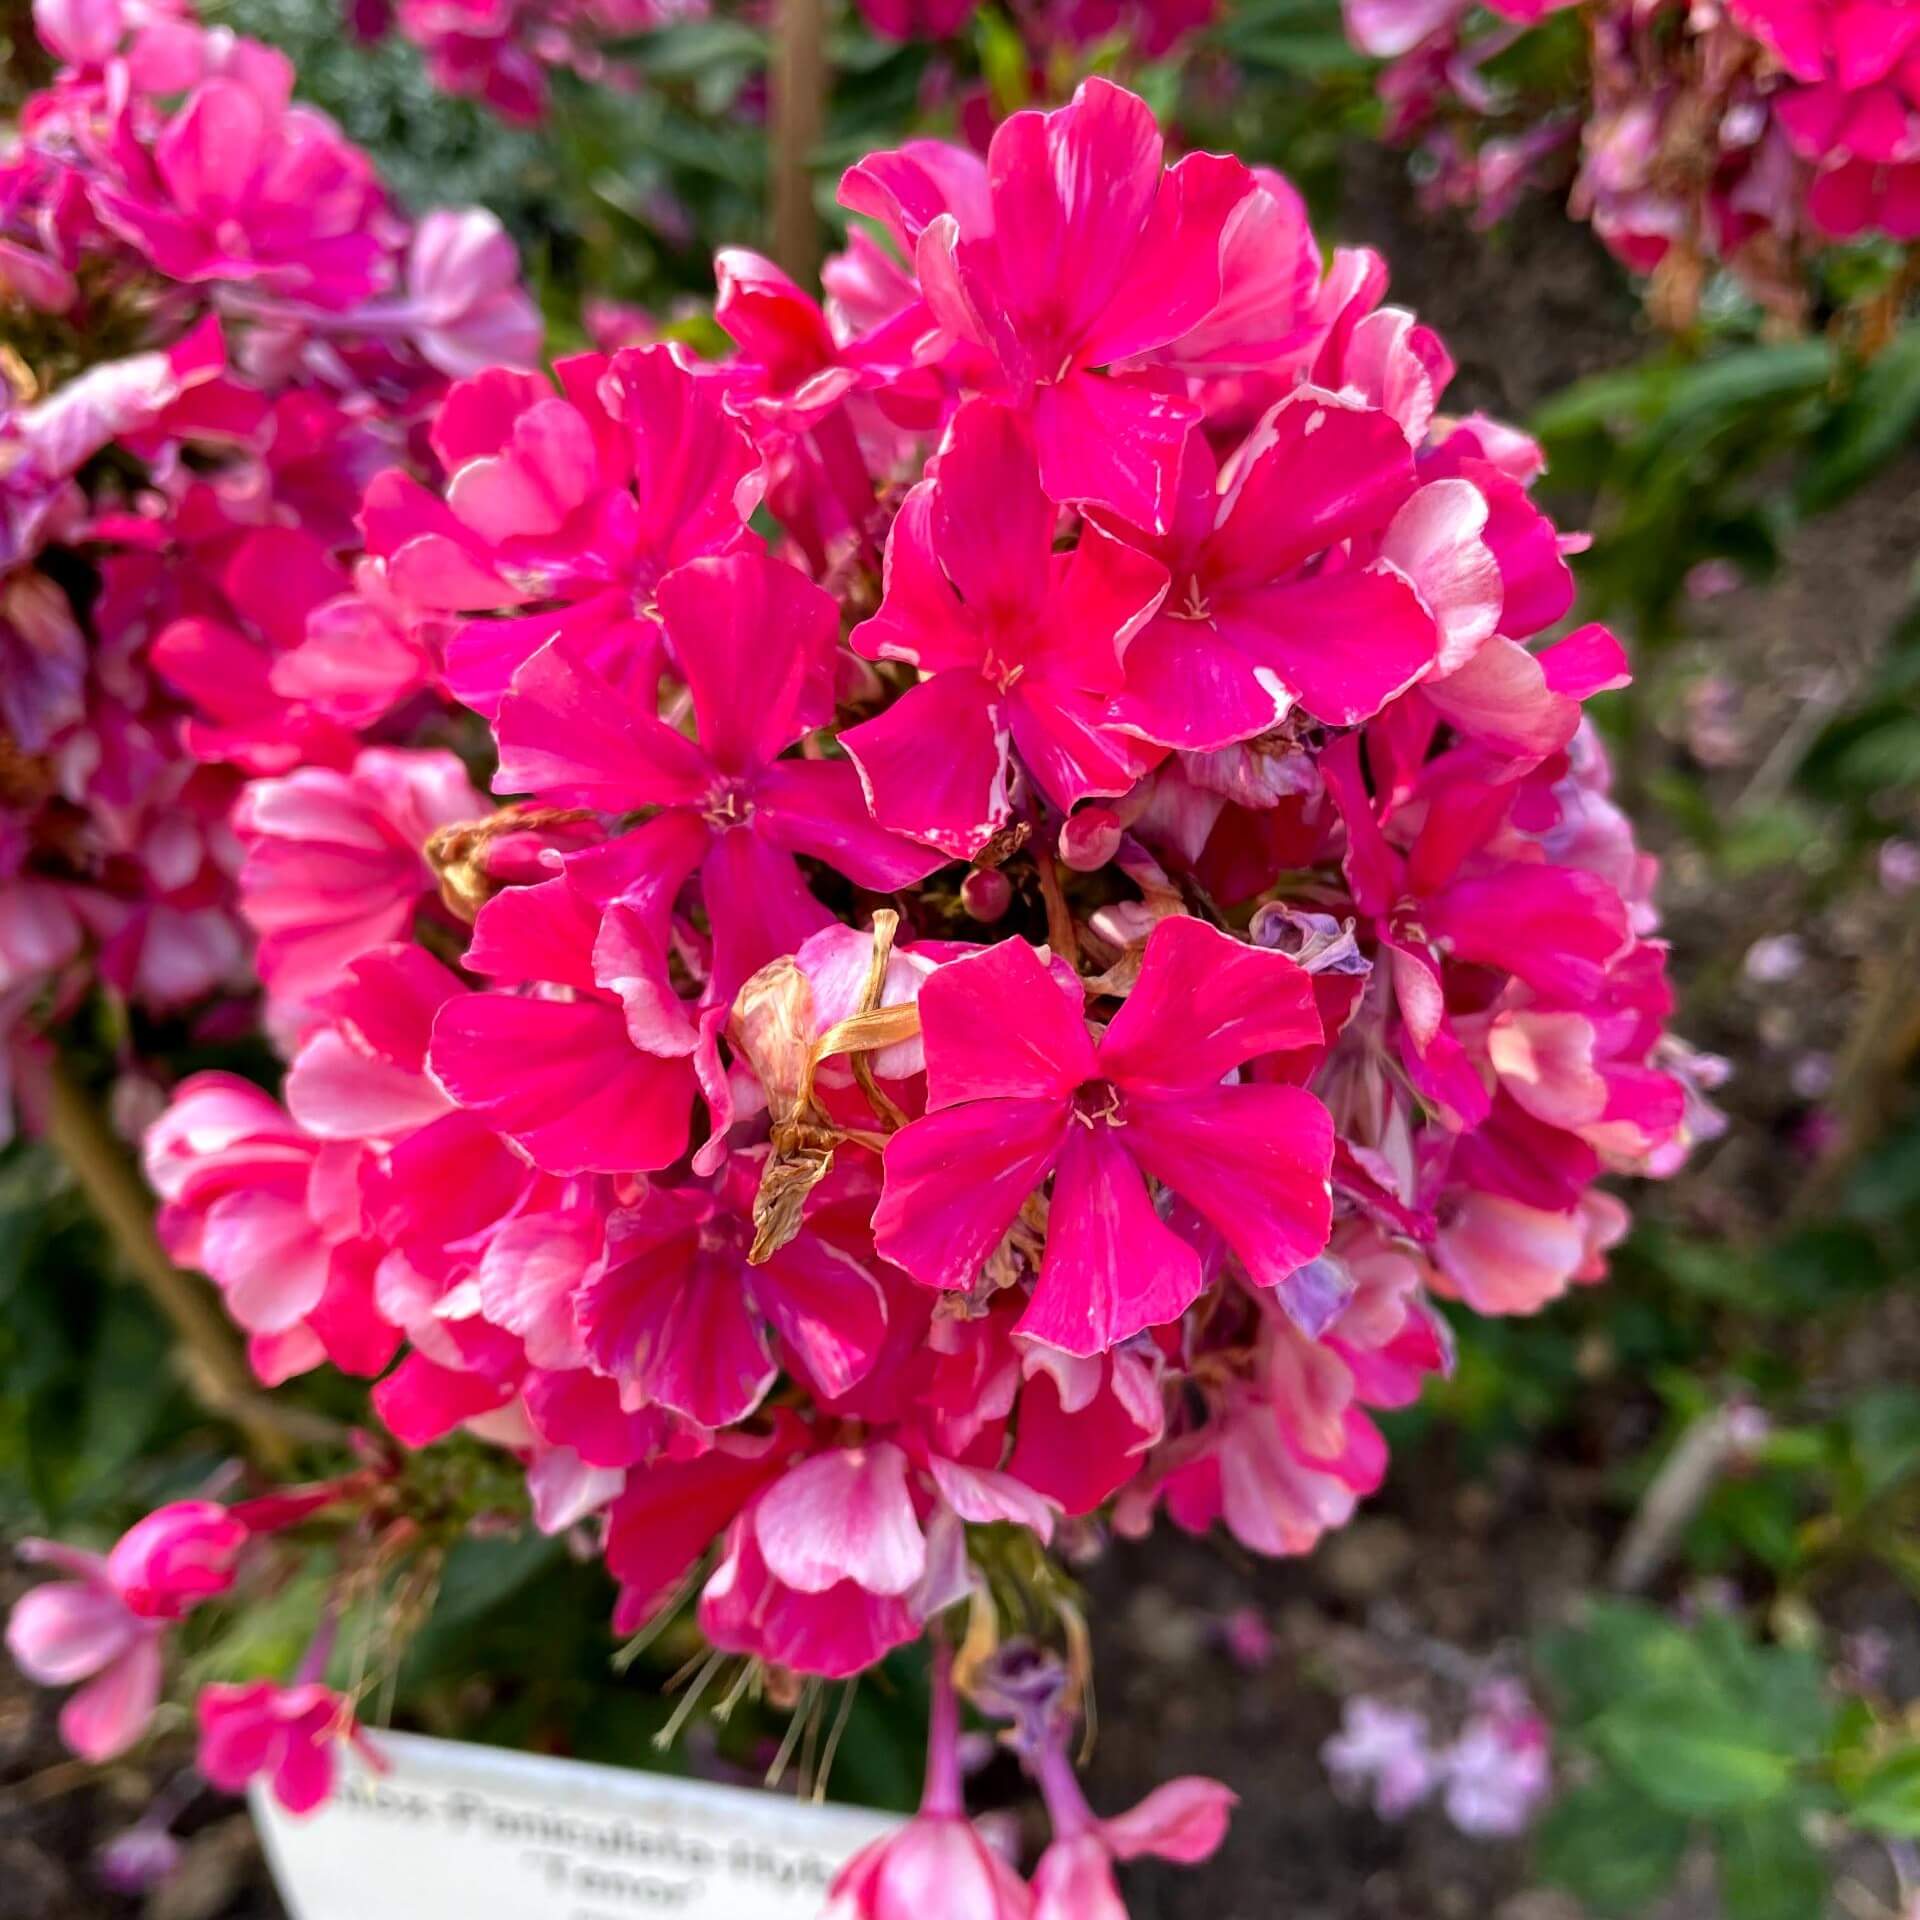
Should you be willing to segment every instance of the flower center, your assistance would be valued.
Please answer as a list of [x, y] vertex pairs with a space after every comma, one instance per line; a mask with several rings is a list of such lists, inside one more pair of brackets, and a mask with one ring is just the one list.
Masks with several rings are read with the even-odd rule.
[[1111, 1082], [1101, 1079], [1086, 1082], [1076, 1090], [1072, 1102], [1072, 1116], [1075, 1121], [1091, 1130], [1099, 1125], [1122, 1126], [1126, 1124], [1120, 1114], [1121, 1098], [1119, 1091]]
[[1211, 617], [1210, 608], [1197, 574], [1186, 577], [1180, 596], [1176, 599], [1171, 593], [1163, 609], [1171, 618], [1188, 621], [1208, 621]]
[[720, 831], [747, 824], [754, 814], [753, 796], [746, 783], [738, 780], [728, 780], [715, 786], [705, 798], [703, 815], [708, 824]]

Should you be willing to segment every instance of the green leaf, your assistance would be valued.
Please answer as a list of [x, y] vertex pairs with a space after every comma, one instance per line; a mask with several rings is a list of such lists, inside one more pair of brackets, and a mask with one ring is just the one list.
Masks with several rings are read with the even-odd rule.
[[1920, 1392], [1894, 1386], [1864, 1396], [1850, 1410], [1847, 1421], [1849, 1436], [1863, 1476], [1863, 1494], [1868, 1499], [1876, 1499], [1920, 1469]]
[[1537, 1660], [1561, 1702], [1561, 1723], [1576, 1726], [1601, 1716], [1627, 1696], [1684, 1687], [1700, 1688], [1709, 1682], [1700, 1650], [1683, 1628], [1652, 1608], [1634, 1602], [1602, 1601], [1591, 1604], [1579, 1628], [1548, 1635], [1537, 1648]]
[[1849, 1811], [1854, 1823], [1879, 1832], [1910, 1838], [1920, 1838], [1920, 1745], [1914, 1745], [1875, 1765], [1854, 1791]]
[[432, 1626], [437, 1634], [468, 1623], [501, 1605], [561, 1554], [562, 1542], [531, 1529], [510, 1538], [464, 1538], [450, 1552], [432, 1617]]
[[1807, 1838], [1800, 1821], [1783, 1813], [1744, 1815], [1719, 1827], [1720, 1889], [1727, 1920], [1819, 1920], [1824, 1910], [1828, 1875], [1822, 1855]]
[[1768, 1737], [1768, 1730], [1734, 1703], [1699, 1688], [1676, 1686], [1629, 1698], [1602, 1715], [1591, 1730], [1593, 1742], [1637, 1788], [1667, 1810], [1681, 1815], [1706, 1815], [1763, 1807], [1782, 1798], [1792, 1779], [1792, 1762]]
[[1612, 1775], [1565, 1794], [1545, 1816], [1536, 1832], [1536, 1864], [1542, 1877], [1574, 1894], [1584, 1905], [1602, 1914], [1630, 1914], [1651, 1903], [1668, 1888], [1679, 1868], [1689, 1836], [1689, 1822], [1655, 1804]]
[[1796, 487], [1801, 512], [1816, 513], [1830, 508], [1858, 488], [1908, 446], [1920, 421], [1920, 326], [1904, 330], [1863, 369], [1846, 398], [1824, 424]]

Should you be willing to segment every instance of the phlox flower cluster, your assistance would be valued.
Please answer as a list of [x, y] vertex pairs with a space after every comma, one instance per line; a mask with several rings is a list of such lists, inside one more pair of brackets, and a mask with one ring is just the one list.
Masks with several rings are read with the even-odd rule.
[[[1409, 1403], [1449, 1358], [1446, 1312], [1526, 1313], [1601, 1275], [1628, 1216], [1602, 1175], [1668, 1172], [1710, 1120], [1675, 1039], [1650, 884], [1582, 704], [1627, 676], [1610, 634], [1569, 632], [1569, 542], [1529, 499], [1540, 454], [1510, 428], [1441, 410], [1452, 362], [1365, 251], [1322, 254], [1286, 181], [1207, 152], [1169, 162], [1147, 105], [1097, 79], [1060, 110], [1013, 115], [983, 158], [931, 141], [866, 156], [841, 182], [856, 237], [827, 268], [825, 307], [751, 253], [720, 255], [716, 315], [736, 349], [715, 363], [657, 344], [458, 380], [428, 428], [438, 483], [394, 465], [371, 480], [359, 513], [384, 634], [431, 637], [441, 679], [491, 739], [497, 812], [416, 779], [442, 903], [422, 922], [418, 855], [380, 838], [401, 778], [379, 751], [261, 776], [235, 813], [276, 1028], [292, 1052], [282, 1099], [218, 1073], [185, 1081], [145, 1141], [167, 1245], [217, 1284], [268, 1382], [324, 1363], [371, 1379], [375, 1412], [406, 1450], [464, 1429], [519, 1464], [536, 1524], [592, 1542], [616, 1585], [622, 1634], [688, 1598], [715, 1652], [806, 1684], [853, 1677], [971, 1602], [966, 1691], [1014, 1727], [1057, 1834], [1031, 1884], [980, 1854], [936, 1747], [927, 1819], [841, 1884], [835, 1912], [881, 1920], [965, 1856], [965, 1916], [1119, 1914], [1111, 1863], [1143, 1851], [1197, 1859], [1219, 1840], [1227, 1796], [1183, 1782], [1115, 1821], [1088, 1812], [1064, 1759], [1072, 1685], [1042, 1657], [982, 1663], [998, 1592], [1025, 1591], [1043, 1621], [1066, 1589], [1044, 1553], [1066, 1522], [1227, 1531], [1259, 1554], [1303, 1554], [1379, 1484], [1388, 1462], [1375, 1412]], [[282, 1699], [277, 1728], [320, 1724]]]
[[584, 83], [628, 87], [640, 78], [631, 64], [608, 50], [612, 43], [679, 21], [707, 17], [707, 0], [376, 0], [348, 9], [362, 37], [376, 37], [391, 27], [420, 51], [430, 80], [449, 94], [478, 101], [509, 124], [536, 125], [548, 116], [554, 74], [567, 74]]
[[[1503, 217], [1520, 191], [1578, 157], [1571, 204], [1631, 270], [1655, 275], [1673, 317], [1690, 319], [1706, 273], [1724, 266], [1770, 309], [1797, 318], [1807, 305], [1806, 264], [1821, 248], [1862, 238], [1920, 240], [1920, 9], [1855, 0], [1512, 0], [1484, 12], [1458, 0], [1344, 0], [1348, 31], [1357, 47], [1388, 62], [1380, 83], [1392, 137], [1424, 143], [1434, 197], [1473, 207], [1485, 221]], [[1586, 38], [1585, 89], [1578, 99], [1540, 100], [1508, 78], [1525, 58], [1517, 43], [1542, 26]], [[1551, 18], [1579, 8], [1573, 22]]]
[[[1218, 0], [1020, 0], [1008, 9], [1037, 63], [1061, 51], [1101, 48], [1134, 57], [1163, 58], [1218, 17]], [[858, 0], [859, 10], [871, 30], [881, 38], [901, 42], [952, 40], [966, 33], [977, 11], [977, 0]]]
[[[236, 888], [258, 893], [247, 852], [287, 811], [244, 790], [250, 774], [352, 785], [364, 830], [399, 840], [422, 880], [415, 815], [446, 809], [458, 763], [381, 747], [356, 762], [357, 735], [433, 682], [432, 635], [390, 616], [372, 574], [356, 579], [359, 495], [372, 476], [415, 459], [418, 431], [453, 377], [535, 353], [539, 329], [509, 241], [488, 213], [407, 215], [388, 196], [369, 161], [324, 116], [294, 102], [284, 56], [169, 7], [42, 0], [36, 23], [59, 75], [28, 103], [0, 162], [0, 307], [7, 343], [0, 371], [0, 1044], [43, 1027], [98, 982], [125, 1004], [166, 1015], [251, 983], [250, 942]], [[13, 1106], [0, 1083], [0, 1130]]]

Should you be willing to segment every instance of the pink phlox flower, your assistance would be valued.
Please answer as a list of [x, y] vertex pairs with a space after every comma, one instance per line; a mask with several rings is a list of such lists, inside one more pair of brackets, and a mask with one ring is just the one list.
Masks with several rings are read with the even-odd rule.
[[[1161, 528], [1172, 510], [1179, 456], [1198, 409], [1160, 382], [1109, 370], [1152, 357], [1167, 361], [1222, 305], [1226, 236], [1237, 206], [1260, 189], [1240, 162], [1197, 153], [1163, 170], [1163, 141], [1146, 103], [1105, 80], [1084, 81], [1068, 107], [1010, 116], [993, 134], [984, 199], [962, 170], [913, 148], [870, 157], [843, 182], [842, 200], [856, 211], [880, 213], [912, 248], [921, 292], [938, 331], [933, 344], [953, 343], [960, 379], [1031, 414], [1043, 486], [1057, 502], [1098, 502], [1138, 525]], [[1211, 366], [1260, 353], [1245, 326], [1236, 342], [1208, 338], [1198, 359]]]
[[253, 59], [198, 77], [165, 121], [150, 121], [151, 103], [136, 96], [121, 107], [109, 133], [102, 175], [90, 183], [91, 198], [103, 221], [141, 250], [161, 273], [176, 281], [231, 281], [338, 310], [380, 290], [391, 271], [390, 248], [398, 226], [370, 160], [322, 112], [290, 102], [293, 71], [285, 56], [255, 47]]
[[[1011, 411], [975, 401], [957, 415], [933, 478], [919, 483], [904, 502], [888, 539], [884, 598], [879, 613], [854, 631], [853, 646], [870, 658], [910, 662], [926, 676], [878, 716], [843, 735], [879, 819], [955, 855], [971, 855], [1008, 821], [1013, 801], [1013, 754], [1047, 798], [1066, 808], [1091, 795], [1124, 794], [1160, 755], [1108, 724], [1105, 708], [1120, 687], [1122, 655], [1167, 591], [1163, 568], [1097, 528], [1087, 525], [1070, 556], [1052, 550], [1056, 511], [1042, 492], [1027, 431]], [[946, 742], [942, 755], [928, 757], [923, 743], [934, 736]]]
[[838, 1399], [863, 1377], [878, 1355], [886, 1327], [885, 1298], [872, 1270], [872, 1258], [805, 1227], [759, 1265], [746, 1260], [755, 1234], [751, 1206], [760, 1182], [763, 1154], [735, 1154], [713, 1184], [699, 1187], [654, 1186], [611, 1237], [601, 1267], [576, 1296], [575, 1313], [586, 1354], [595, 1368], [617, 1381], [631, 1405], [657, 1404], [709, 1428], [735, 1425], [758, 1407], [785, 1364], [825, 1399]]
[[1072, 1354], [1100, 1353], [1142, 1329], [1176, 1320], [1205, 1284], [1198, 1252], [1161, 1220], [1148, 1193], [1147, 1174], [1182, 1196], [1222, 1234], [1256, 1284], [1273, 1287], [1321, 1249], [1328, 1233], [1331, 1126], [1319, 1102], [1293, 1086], [1221, 1084], [1240, 1063], [1264, 1053], [1310, 1043], [1320, 1032], [1309, 977], [1289, 959], [1247, 947], [1197, 920], [1176, 917], [1154, 930], [1133, 993], [1097, 1043], [1087, 1032], [1078, 983], [1052, 972], [1023, 941], [1011, 940], [940, 969], [920, 991], [929, 1111], [889, 1140], [875, 1230], [879, 1250], [929, 1286], [967, 1288], [1036, 1190], [1054, 1174], [1043, 1259], [1019, 1331]]
[[1114, 718], [1145, 737], [1188, 750], [1218, 748], [1273, 729], [1299, 705], [1315, 719], [1343, 726], [1366, 719], [1437, 664], [1449, 643], [1468, 647], [1491, 630], [1490, 561], [1478, 539], [1485, 512], [1438, 483], [1419, 488], [1406, 438], [1389, 414], [1305, 387], [1272, 408], [1222, 469], [1199, 435], [1186, 447], [1171, 530], [1164, 538], [1129, 533], [1167, 567], [1172, 582], [1156, 616], [1126, 650], [1125, 689], [1113, 706]]
[[282, 1687], [266, 1680], [240, 1684], [213, 1684], [202, 1689], [195, 1708], [199, 1729], [198, 1766], [211, 1784], [229, 1793], [243, 1793], [254, 1779], [264, 1776], [282, 1807], [297, 1815], [313, 1812], [331, 1797], [336, 1783], [338, 1750], [343, 1744], [354, 1748], [365, 1763], [379, 1769], [383, 1762], [358, 1725], [347, 1697], [313, 1681]]
[[109, 1571], [108, 1560], [47, 1541], [27, 1540], [18, 1549], [24, 1557], [70, 1576], [31, 1589], [16, 1602], [8, 1618], [6, 1644], [19, 1669], [39, 1686], [79, 1686], [60, 1711], [62, 1741], [80, 1757], [97, 1765], [125, 1751], [143, 1734], [157, 1706], [161, 1687], [163, 1619], [135, 1613]]
[[784, 752], [831, 719], [837, 615], [832, 599], [795, 570], [765, 557], [743, 554], [692, 562], [667, 576], [658, 589], [661, 617], [695, 725], [696, 739], [655, 717], [652, 702], [610, 684], [556, 640], [538, 651], [518, 673], [500, 711], [498, 789], [606, 811], [659, 808], [640, 833], [658, 854], [654, 881], [664, 896], [697, 871], [714, 945], [704, 1002], [723, 1008], [754, 970], [794, 948], [833, 919], [807, 886], [795, 854], [821, 859], [860, 885], [886, 890], [913, 883], [940, 864], [940, 857], [874, 821], [853, 767], [843, 760], [782, 758]]

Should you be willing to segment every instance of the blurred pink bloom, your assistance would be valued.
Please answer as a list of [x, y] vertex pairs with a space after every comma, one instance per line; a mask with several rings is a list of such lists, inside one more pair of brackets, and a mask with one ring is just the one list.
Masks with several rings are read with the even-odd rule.
[[310, 1813], [331, 1798], [336, 1779], [339, 1745], [352, 1744], [370, 1765], [379, 1766], [377, 1754], [359, 1730], [347, 1698], [322, 1685], [309, 1682], [286, 1686], [260, 1681], [244, 1684], [215, 1684], [202, 1688], [196, 1709], [199, 1731], [198, 1766], [211, 1784], [229, 1793], [243, 1793], [254, 1778], [264, 1776], [281, 1805], [293, 1814]]
[[106, 1576], [135, 1614], [148, 1619], [177, 1621], [202, 1601], [227, 1592], [233, 1583], [236, 1560], [251, 1536], [248, 1528], [219, 1503], [201, 1500], [173, 1502], [146, 1516], [121, 1537], [107, 1557]]
[[8, 1620], [6, 1643], [17, 1665], [29, 1679], [43, 1686], [79, 1686], [60, 1711], [61, 1738], [76, 1755], [97, 1765], [123, 1752], [143, 1735], [158, 1702], [161, 1684], [163, 1620], [135, 1614], [111, 1576], [106, 1559], [40, 1540], [26, 1540], [18, 1550], [29, 1561], [53, 1567], [70, 1577], [32, 1588], [16, 1602]]

